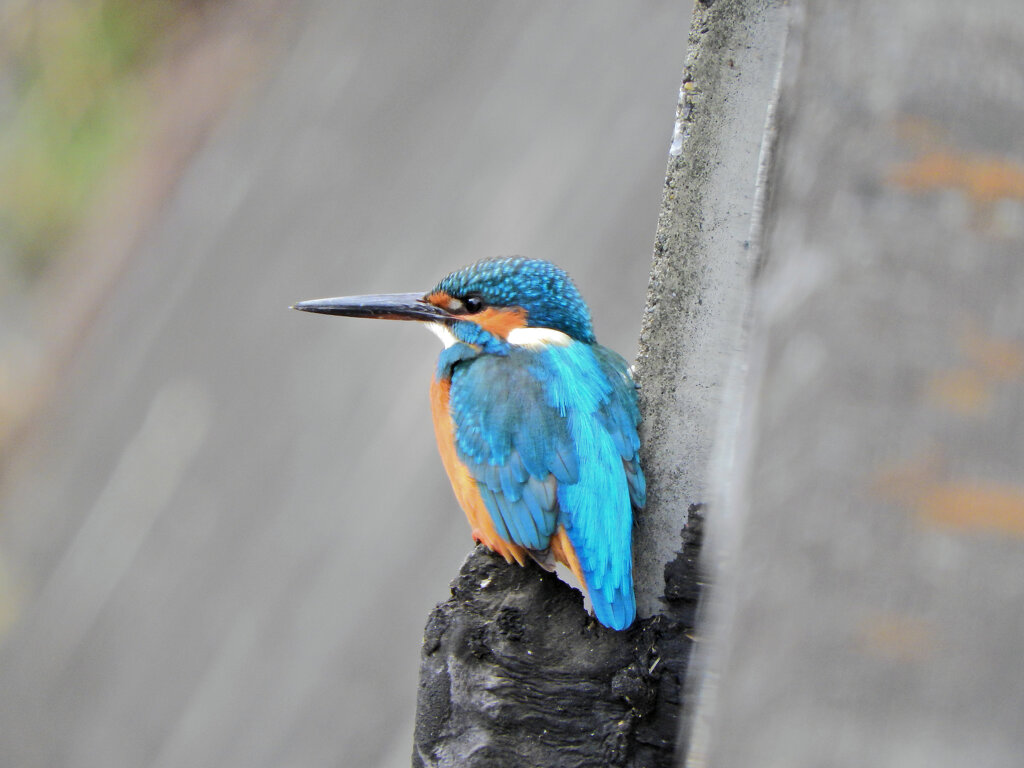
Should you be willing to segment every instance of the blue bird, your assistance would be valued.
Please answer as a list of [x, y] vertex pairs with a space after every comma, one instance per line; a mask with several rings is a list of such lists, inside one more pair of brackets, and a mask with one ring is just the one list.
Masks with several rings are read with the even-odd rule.
[[645, 504], [645, 481], [639, 460], [639, 413], [635, 386], [625, 359], [596, 342], [588, 309], [576, 286], [563, 270], [546, 261], [521, 258], [487, 259], [449, 274], [426, 294], [391, 294], [343, 297], [300, 302], [293, 308], [315, 313], [424, 322], [444, 343], [431, 388], [432, 415], [440, 454], [456, 497], [471, 525], [473, 538], [511, 561], [524, 565], [529, 557], [550, 570], [557, 561], [567, 566], [588, 591], [598, 621], [618, 631], [632, 625], [636, 613], [632, 574], [632, 515]]

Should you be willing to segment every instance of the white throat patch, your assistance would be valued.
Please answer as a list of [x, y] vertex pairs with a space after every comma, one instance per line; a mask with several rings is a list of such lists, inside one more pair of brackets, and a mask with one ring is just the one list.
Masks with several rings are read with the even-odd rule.
[[508, 333], [507, 340], [512, 345], [533, 349], [539, 349], [549, 345], [568, 346], [572, 340], [568, 335], [558, 330], [540, 327], [523, 327], [513, 329]]
[[[538, 327], [522, 327], [511, 330], [508, 334], [507, 341], [513, 345], [530, 349], [540, 349], [548, 345], [567, 346], [573, 341], [568, 335], [558, 330]], [[456, 344], [458, 340], [445, 324], [436, 322], [428, 322], [423, 325], [440, 340], [446, 349]]]
[[424, 324], [427, 329], [440, 339], [445, 349], [449, 348], [458, 342], [457, 338], [452, 333], [448, 327], [442, 323], [434, 322], [429, 322]]

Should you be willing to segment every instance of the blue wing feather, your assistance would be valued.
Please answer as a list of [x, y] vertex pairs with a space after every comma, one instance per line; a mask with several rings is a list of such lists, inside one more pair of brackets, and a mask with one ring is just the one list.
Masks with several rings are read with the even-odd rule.
[[631, 550], [633, 507], [642, 507], [646, 489], [638, 458], [638, 412], [635, 389], [624, 359], [601, 346], [574, 342], [565, 346], [551, 345], [540, 350], [512, 348], [507, 355], [482, 355], [452, 367], [451, 403], [457, 453], [475, 479], [498, 533], [529, 550], [545, 550], [559, 523], [564, 526], [576, 551], [597, 617], [605, 626], [627, 628], [635, 616]]
[[644, 507], [646, 499], [646, 484], [644, 475], [640, 467], [638, 453], [633, 459], [624, 463], [624, 467], [629, 488], [631, 504], [634, 508], [639, 509]]

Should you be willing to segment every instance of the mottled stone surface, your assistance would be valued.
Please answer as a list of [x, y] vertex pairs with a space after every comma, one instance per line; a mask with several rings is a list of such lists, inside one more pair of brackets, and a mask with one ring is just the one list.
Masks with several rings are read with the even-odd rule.
[[884, 766], [898, 768], [1020, 765], [1024, 749], [1024, 190], [1024, 19], [1018, 0], [966, 3], [823, 0], [799, 5], [782, 81], [778, 151], [763, 270], [757, 278], [748, 398], [742, 418], [732, 503], [714, 516], [714, 538], [733, 553], [730, 570], [715, 575], [712, 644], [719, 655], [707, 702], [708, 739], [692, 764], [729, 768]]

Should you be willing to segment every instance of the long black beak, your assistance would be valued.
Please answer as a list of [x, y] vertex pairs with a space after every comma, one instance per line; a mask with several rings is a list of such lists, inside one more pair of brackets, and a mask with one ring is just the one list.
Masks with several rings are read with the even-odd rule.
[[365, 295], [308, 300], [297, 303], [291, 308], [308, 312], [336, 315], [380, 319], [426, 321], [440, 321], [450, 317], [448, 312], [425, 301], [422, 294], [416, 293]]

